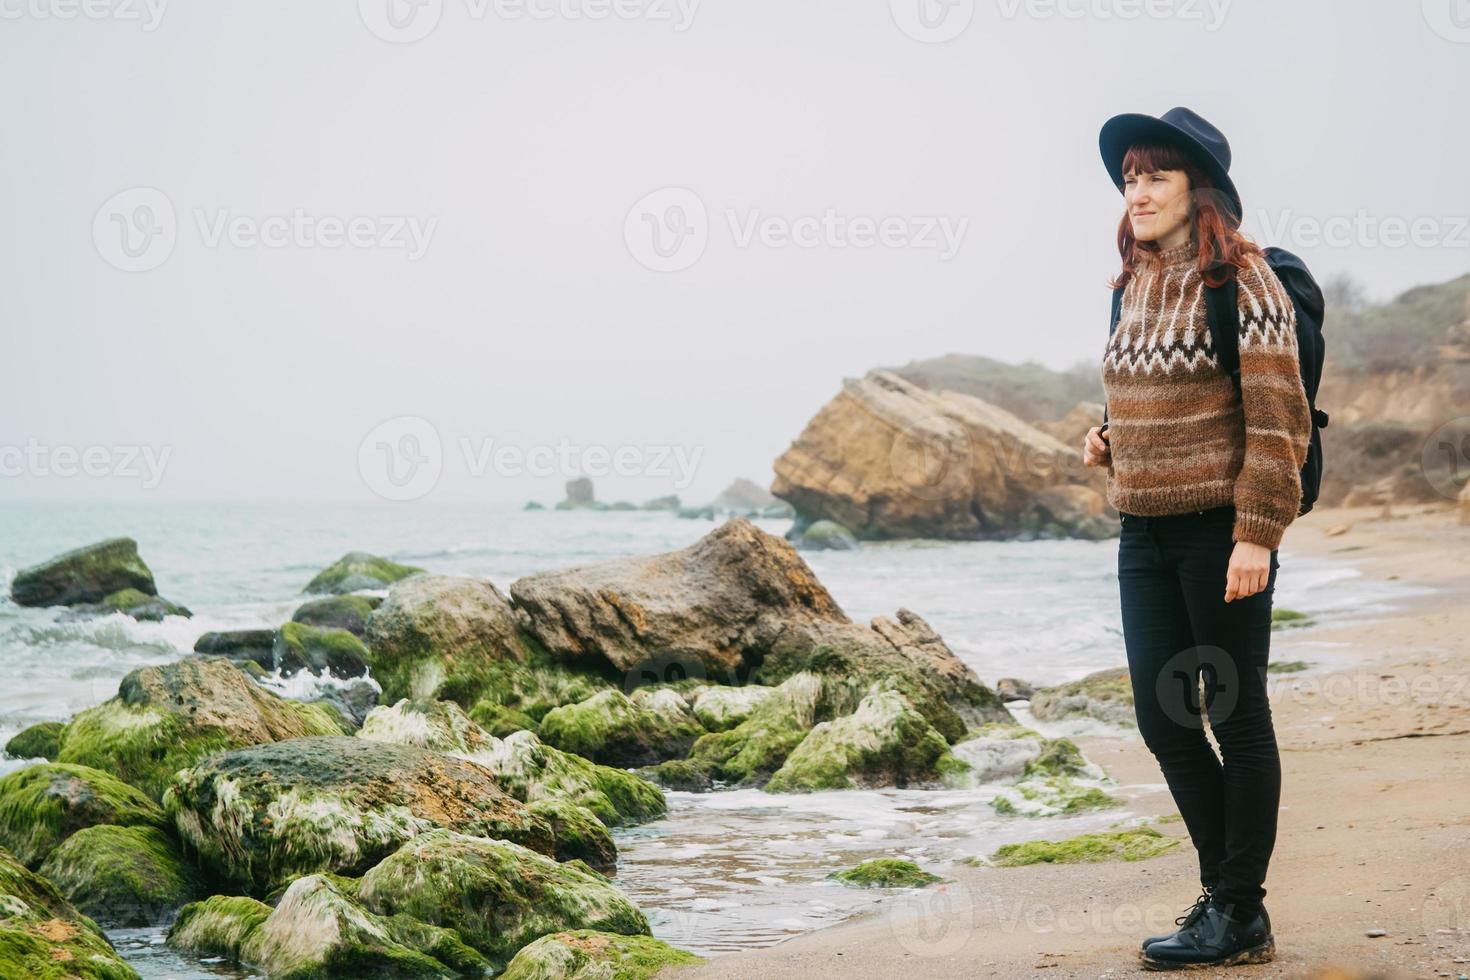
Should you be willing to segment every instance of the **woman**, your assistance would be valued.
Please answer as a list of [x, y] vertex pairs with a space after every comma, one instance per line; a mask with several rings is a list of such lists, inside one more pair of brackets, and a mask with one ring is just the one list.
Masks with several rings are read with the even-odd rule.
[[[1143, 964], [1154, 969], [1270, 961], [1275, 952], [1263, 885], [1276, 836], [1281, 770], [1266, 687], [1272, 603], [1280, 539], [1300, 508], [1300, 475], [1310, 436], [1309, 405], [1298, 369], [1293, 305], [1259, 249], [1240, 234], [1241, 201], [1228, 173], [1231, 151], [1219, 131], [1188, 109], [1176, 108], [1159, 118], [1129, 113], [1109, 120], [1100, 134], [1103, 158], [1127, 205], [1118, 236], [1123, 271], [1112, 285], [1123, 288], [1120, 320], [1106, 347], [1102, 370], [1108, 410], [1105, 426], [1088, 430], [1084, 447], [1085, 465], [1107, 467], [1107, 500], [1121, 515], [1118, 569], [1125, 642], [1140, 734], [1158, 762], [1198, 854], [1202, 893], [1171, 935], [1143, 940]], [[1210, 337], [1203, 284], [1219, 285], [1230, 274], [1239, 281], [1239, 383], [1221, 368]], [[1220, 747], [1223, 765], [1208, 742], [1201, 713]]]

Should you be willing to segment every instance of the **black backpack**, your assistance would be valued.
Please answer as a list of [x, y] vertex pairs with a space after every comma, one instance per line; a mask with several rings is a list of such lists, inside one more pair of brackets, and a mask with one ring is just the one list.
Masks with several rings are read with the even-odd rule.
[[[1325, 340], [1323, 336], [1325, 301], [1322, 291], [1303, 261], [1293, 253], [1280, 248], [1267, 247], [1263, 254], [1293, 302], [1300, 374], [1309, 405], [1312, 425], [1306, 461], [1300, 472], [1302, 495], [1298, 516], [1310, 511], [1318, 498], [1323, 468], [1323, 454], [1320, 430], [1328, 426], [1329, 414], [1315, 406], [1325, 355]], [[1239, 388], [1238, 317], [1238, 283], [1232, 275], [1219, 287], [1206, 286], [1207, 318], [1214, 348], [1218, 353], [1222, 368], [1230, 374]], [[1123, 288], [1113, 290], [1110, 335], [1115, 331], [1120, 317]], [[1104, 426], [1107, 422], [1107, 410], [1104, 406]]]

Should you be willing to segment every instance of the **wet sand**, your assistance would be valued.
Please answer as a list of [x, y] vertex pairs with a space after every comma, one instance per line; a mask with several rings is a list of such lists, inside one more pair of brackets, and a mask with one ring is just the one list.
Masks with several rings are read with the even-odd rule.
[[[1373, 621], [1276, 632], [1272, 642], [1272, 661], [1304, 660], [1317, 666], [1297, 674], [1273, 674], [1269, 684], [1283, 767], [1282, 809], [1265, 899], [1278, 949], [1271, 964], [1188, 971], [1188, 975], [1327, 980], [1461, 977], [1470, 974], [1470, 531], [1447, 505], [1317, 510], [1296, 521], [1283, 543], [1283, 574], [1292, 552], [1341, 557], [1369, 577], [1399, 580], [1435, 591], [1403, 600], [1396, 611]], [[1137, 949], [1142, 936], [1168, 932], [1199, 891], [1195, 853], [1186, 838], [1171, 852], [1144, 861], [1014, 868], [958, 868], [944, 885], [892, 896], [873, 913], [761, 950], [712, 958], [703, 966], [666, 972], [680, 980], [712, 978], [919, 978], [980, 977], [1115, 978], [1159, 975], [1140, 968]], [[1122, 794], [1134, 812], [1162, 817], [1177, 812], [1153, 758], [1138, 738], [1077, 738], [1082, 750], [1128, 790]], [[1157, 825], [1163, 833], [1184, 837], [1178, 820]]]

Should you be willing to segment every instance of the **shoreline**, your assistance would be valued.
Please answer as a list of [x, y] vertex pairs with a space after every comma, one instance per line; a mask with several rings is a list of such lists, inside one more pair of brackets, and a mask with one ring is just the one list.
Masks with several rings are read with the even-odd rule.
[[[1341, 555], [1370, 580], [1393, 579], [1433, 591], [1401, 597], [1384, 615], [1273, 632], [1271, 661], [1306, 660], [1304, 672], [1271, 675], [1271, 701], [1284, 772], [1278, 838], [1265, 888], [1278, 952], [1272, 963], [1193, 972], [1189, 975], [1375, 980], [1470, 974], [1470, 639], [1470, 525], [1459, 525], [1452, 503], [1395, 507], [1321, 508], [1297, 520], [1287, 532], [1283, 573], [1290, 573], [1290, 552], [1326, 557]], [[1137, 946], [1144, 935], [1168, 932], [1199, 891], [1196, 856], [1178, 820], [1156, 826], [1182, 843], [1161, 856], [1137, 862], [985, 868], [957, 865], [941, 886], [891, 896], [870, 912], [763, 949], [712, 957], [703, 965], [663, 973], [686, 980], [759, 976], [768, 979], [839, 975], [845, 978], [1021, 976], [1043, 968], [1054, 978], [1157, 976], [1139, 966]], [[1149, 819], [1177, 812], [1154, 759], [1138, 738], [1080, 736], [1072, 740], [1116, 781], [1129, 809]], [[1312, 649], [1336, 646], [1327, 664]]]

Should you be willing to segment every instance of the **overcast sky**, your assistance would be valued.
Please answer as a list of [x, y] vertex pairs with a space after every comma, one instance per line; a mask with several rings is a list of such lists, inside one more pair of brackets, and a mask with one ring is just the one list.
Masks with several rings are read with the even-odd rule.
[[567, 476], [616, 464], [639, 475], [597, 477], [599, 498], [706, 500], [739, 475], [769, 485], [772, 463], [847, 375], [955, 351], [1065, 367], [1100, 358], [1121, 199], [1098, 160], [1097, 129], [1110, 114], [1191, 106], [1229, 136], [1251, 237], [1298, 250], [1322, 278], [1350, 271], [1375, 299], [1470, 272], [1465, 97], [1470, 88], [1470, 3], [1222, 0], [586, 0], [0, 0], [0, 82], [4, 87], [0, 318], [0, 499], [103, 497], [557, 500]]

